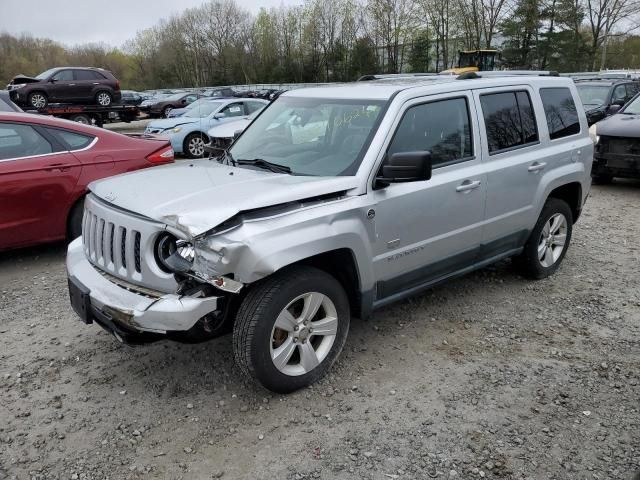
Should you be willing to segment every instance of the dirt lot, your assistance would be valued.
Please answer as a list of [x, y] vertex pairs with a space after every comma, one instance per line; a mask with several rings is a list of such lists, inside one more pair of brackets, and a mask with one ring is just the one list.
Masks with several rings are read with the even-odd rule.
[[186, 479], [448, 479], [630, 479], [640, 465], [640, 182], [619, 182], [611, 186], [594, 188], [563, 266], [553, 278], [532, 283], [514, 274], [508, 261], [377, 312], [370, 322], [354, 321], [344, 354], [329, 376], [313, 388], [287, 396], [276, 396], [242, 380], [233, 362], [229, 337], [198, 345], [163, 343], [134, 348], [123, 346], [97, 327], [79, 324], [67, 301], [63, 245], [57, 245], [0, 255], [0, 479], [114, 479], [137, 478]]

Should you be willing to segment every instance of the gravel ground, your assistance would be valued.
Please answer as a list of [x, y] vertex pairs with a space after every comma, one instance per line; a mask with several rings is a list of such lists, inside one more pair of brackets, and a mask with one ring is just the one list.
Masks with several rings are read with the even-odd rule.
[[243, 380], [233, 363], [229, 336], [199, 345], [161, 343], [135, 348], [120, 345], [98, 327], [81, 325], [68, 305], [62, 244], [0, 254], [0, 479], [116, 479], [139, 478], [184, 479], [480, 479], [630, 479], [640, 467], [640, 246], [640, 182], [621, 182], [605, 187], [594, 187], [561, 270], [552, 278], [532, 283], [516, 275], [506, 261], [377, 312], [369, 322], [354, 321], [344, 353], [329, 375], [314, 387], [288, 396], [274, 395]]

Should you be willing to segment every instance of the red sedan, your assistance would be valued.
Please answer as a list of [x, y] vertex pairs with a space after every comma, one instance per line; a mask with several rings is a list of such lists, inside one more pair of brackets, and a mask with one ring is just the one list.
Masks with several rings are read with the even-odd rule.
[[0, 112], [0, 251], [68, 238], [80, 236], [83, 211], [83, 200], [89, 183], [98, 179], [174, 161], [174, 152], [166, 139], [152, 138], [136, 138], [81, 124], [40, 115]]

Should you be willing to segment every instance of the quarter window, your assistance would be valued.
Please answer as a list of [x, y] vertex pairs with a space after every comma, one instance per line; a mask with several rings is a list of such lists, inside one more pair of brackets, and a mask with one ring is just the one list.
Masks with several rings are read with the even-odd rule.
[[82, 149], [88, 146], [95, 138], [94, 136], [86, 135], [60, 129], [46, 128], [48, 132], [55, 136], [58, 141], [67, 147], [71, 151]]
[[51, 144], [32, 127], [28, 125], [12, 124], [0, 124], [0, 160], [5, 160], [47, 154], [53, 151]]
[[540, 93], [544, 109], [550, 136], [552, 140], [580, 133], [580, 125], [575, 104], [569, 88], [542, 88]]
[[100, 74], [96, 72], [89, 70], [75, 70], [74, 74], [75, 80], [84, 81], [89, 81], [104, 80], [104, 77]]
[[480, 100], [483, 113], [488, 144], [489, 154], [498, 153], [502, 151], [538, 142], [538, 136], [536, 120], [528, 92], [524, 91], [513, 91], [481, 95]]
[[430, 151], [432, 158], [432, 165], [435, 167], [473, 157], [469, 109], [465, 98], [454, 98], [413, 106], [406, 111], [397, 129], [388, 151], [388, 155], [401, 152], [420, 151]]

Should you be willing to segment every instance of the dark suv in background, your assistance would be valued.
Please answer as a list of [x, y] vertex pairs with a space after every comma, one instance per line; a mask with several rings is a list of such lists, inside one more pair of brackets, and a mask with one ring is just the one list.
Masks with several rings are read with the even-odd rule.
[[587, 115], [588, 124], [591, 125], [616, 112], [640, 91], [640, 82], [626, 79], [623, 80], [609, 79], [598, 77], [592, 78], [574, 80], [580, 97]]
[[11, 99], [17, 104], [30, 108], [43, 109], [50, 103], [67, 103], [96, 104], [103, 107], [107, 107], [121, 100], [120, 83], [111, 72], [99, 68], [61, 67], [48, 70], [34, 77], [19, 75], [12, 80], [7, 87], [10, 92]]

